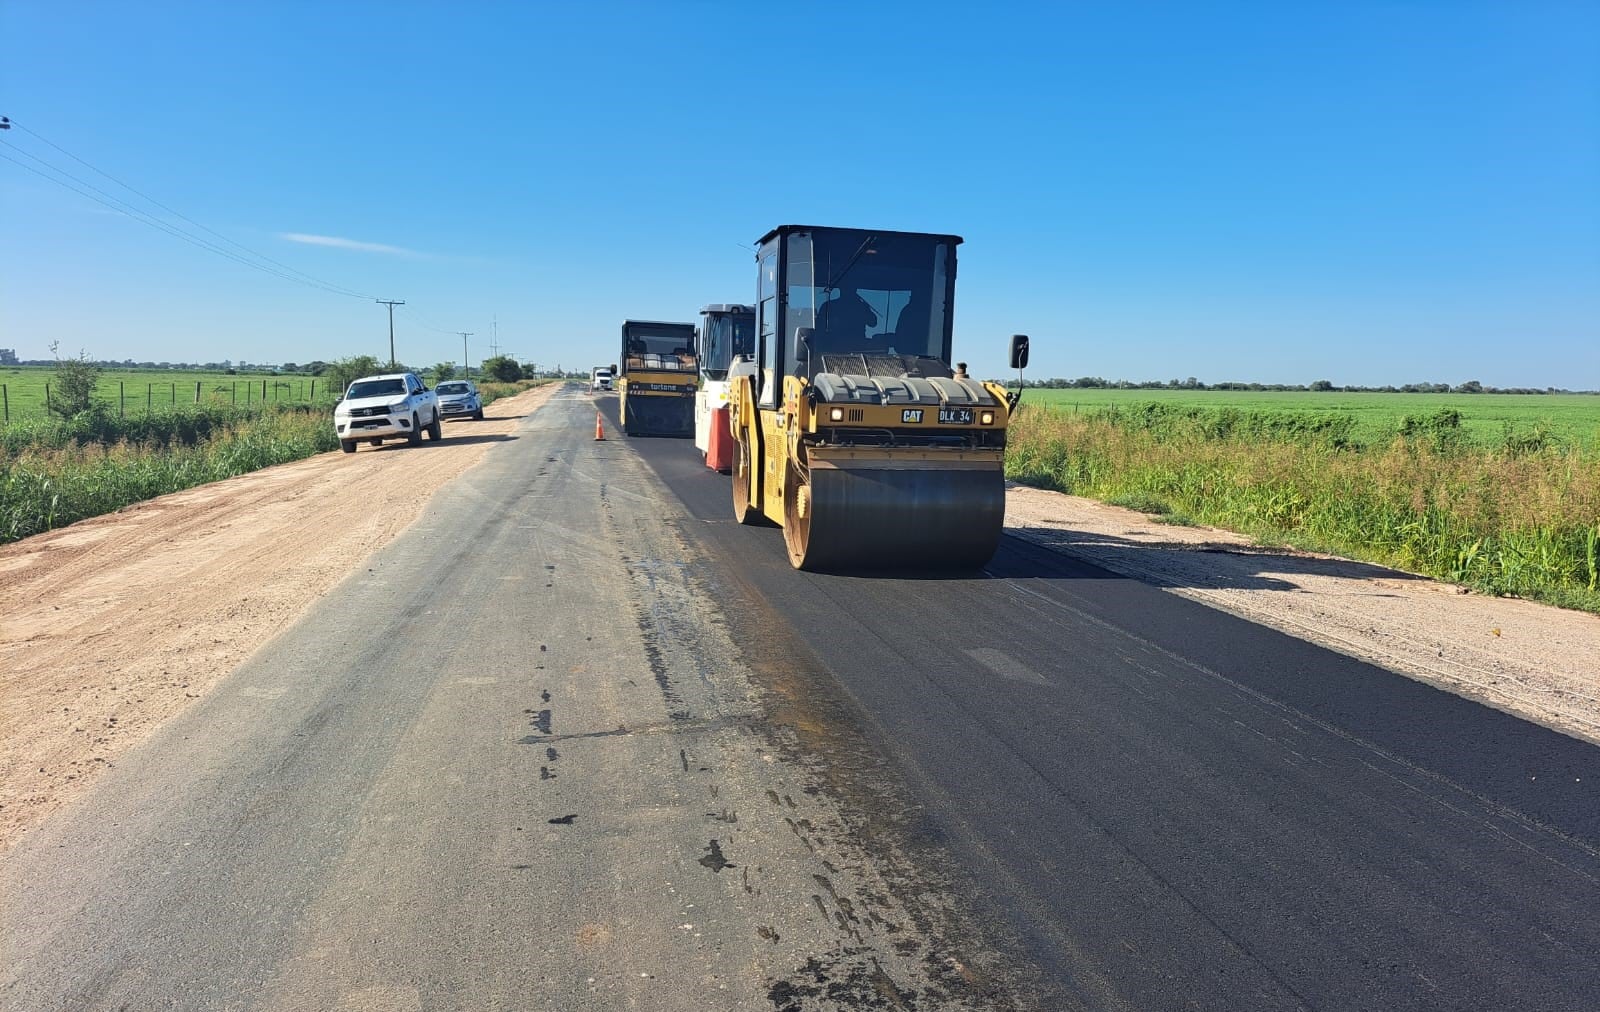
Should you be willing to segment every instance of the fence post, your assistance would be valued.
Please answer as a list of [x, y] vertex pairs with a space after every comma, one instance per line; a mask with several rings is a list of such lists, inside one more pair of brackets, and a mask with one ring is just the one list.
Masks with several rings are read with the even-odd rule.
[[248, 381], [246, 382], [247, 408], [251, 405], [253, 384]]
[[310, 382], [310, 395], [308, 398], [308, 403], [313, 402], [315, 394], [315, 379], [313, 378]]
[[201, 381], [196, 381], [195, 388], [195, 403], [197, 406], [200, 402], [201, 396]]
[[175, 408], [176, 400], [175, 381], [171, 381], [171, 403]]
[[48, 415], [51, 407], [51, 401], [50, 386], [48, 382], [45, 383], [45, 406]]
[[264, 404], [268, 399], [267, 384], [268, 381], [264, 379], [262, 382], [263, 394], [263, 400]]
[[0, 398], [4, 403], [4, 421], [9, 423], [9, 401], [7, 389], [5, 384], [0, 384]]
[[232, 403], [236, 408], [237, 402], [237, 379], [231, 382]]
[[125, 417], [125, 381], [119, 381], [119, 418]]
[[147, 416], [153, 412], [153, 383], [147, 383]]

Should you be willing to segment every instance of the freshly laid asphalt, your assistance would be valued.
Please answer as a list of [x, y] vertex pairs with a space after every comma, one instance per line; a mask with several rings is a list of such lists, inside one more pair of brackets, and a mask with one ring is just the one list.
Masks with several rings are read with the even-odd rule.
[[[928, 809], [927, 830], [965, 870], [979, 907], [1005, 921], [1043, 974], [1088, 1008], [1595, 1009], [1600, 1001], [1600, 749], [1572, 738], [1009, 536], [980, 577], [813, 576], [789, 568], [779, 530], [732, 524], [728, 478], [707, 471], [693, 451], [669, 440], [631, 443], [704, 528], [701, 540], [722, 581], [780, 615], [819, 692], [838, 692]], [[763, 635], [764, 614], [747, 624], [730, 604], [736, 642]]]
[[[431, 503], [421, 519], [303, 618], [7, 854], [0, 870], [0, 1007], [7, 1009], [1060, 1009], [1592, 1009], [1600, 1006], [1600, 755], [1592, 746], [1011, 537], [978, 576], [815, 575], [790, 569], [779, 530], [733, 523], [728, 478], [706, 471], [688, 440], [620, 437], [614, 400], [565, 390]], [[592, 441], [595, 406], [610, 413], [611, 439]]]

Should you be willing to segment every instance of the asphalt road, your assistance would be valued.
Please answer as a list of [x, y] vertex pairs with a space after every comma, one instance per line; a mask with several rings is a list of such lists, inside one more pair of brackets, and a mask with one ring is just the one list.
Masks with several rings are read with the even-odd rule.
[[[593, 403], [575, 387], [559, 393], [460, 479], [436, 494], [417, 522], [292, 626], [13, 848], [0, 866], [0, 1007], [10, 1010], [297, 1009], [586, 1009], [1035, 1008], [1049, 986], [1004, 959], [1011, 946], [978, 924], [935, 867], [897, 844], [916, 809], [880, 771], [870, 806], [847, 804], [831, 787], [836, 755], [870, 774], [875, 765], [806, 701], [776, 702], [734, 645], [696, 540], [699, 529], [621, 438], [595, 442]], [[405, 495], [404, 469], [427, 445], [391, 454]]]
[[[779, 531], [731, 524], [728, 479], [705, 471], [691, 450], [666, 440], [631, 442], [704, 527], [701, 540], [719, 581], [777, 610], [817, 692], [834, 685], [928, 810], [925, 831], [963, 868], [977, 908], [1003, 921], [1045, 976], [1085, 1008], [1596, 1009], [1600, 1001], [1600, 754], [1593, 746], [1008, 536], [981, 578], [902, 579], [799, 574], [788, 567]], [[764, 616], [729, 610], [738, 643], [763, 636]]]
[[593, 402], [564, 391], [432, 502], [420, 520], [306, 616], [14, 849], [0, 868], [0, 1005], [7, 1009], [521, 1009], [1594, 1008], [1599, 1002], [1600, 764], [1592, 747], [1011, 538], [980, 579], [818, 577], [789, 569], [778, 531], [732, 523], [727, 479], [705, 470], [687, 440], [593, 439]]

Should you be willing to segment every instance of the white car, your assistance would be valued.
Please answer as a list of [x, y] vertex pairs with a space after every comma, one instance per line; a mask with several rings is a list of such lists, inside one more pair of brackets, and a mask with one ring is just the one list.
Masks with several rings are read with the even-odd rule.
[[482, 400], [476, 385], [470, 381], [458, 380], [451, 380], [438, 383], [434, 390], [437, 395], [442, 415], [445, 419], [471, 418], [481, 422], [484, 418]]
[[334, 411], [336, 432], [345, 453], [355, 453], [358, 442], [364, 440], [375, 446], [381, 445], [385, 438], [405, 438], [410, 445], [420, 445], [424, 432], [436, 442], [442, 438], [441, 416], [437, 397], [414, 373], [406, 372], [363, 377], [352, 382]]

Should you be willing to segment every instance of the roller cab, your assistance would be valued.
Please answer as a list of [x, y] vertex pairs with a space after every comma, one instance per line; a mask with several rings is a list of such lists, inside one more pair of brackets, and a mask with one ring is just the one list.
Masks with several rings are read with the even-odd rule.
[[694, 431], [694, 407], [698, 378], [694, 325], [687, 323], [629, 320], [622, 324], [622, 358], [616, 386], [619, 392], [619, 411], [626, 435], [690, 437]]
[[732, 443], [728, 420], [729, 371], [735, 361], [752, 361], [755, 353], [754, 308], [743, 304], [711, 304], [702, 308], [700, 325], [696, 332], [696, 349], [700, 380], [695, 403], [695, 444], [711, 469], [726, 473], [732, 468]]
[[780, 525], [792, 565], [806, 570], [974, 569], [991, 559], [1003, 528], [1005, 433], [1017, 398], [998, 385], [956, 376], [951, 359], [957, 236], [783, 225], [760, 239], [756, 360], [729, 370], [730, 423], [733, 429], [734, 512], [740, 522]]

